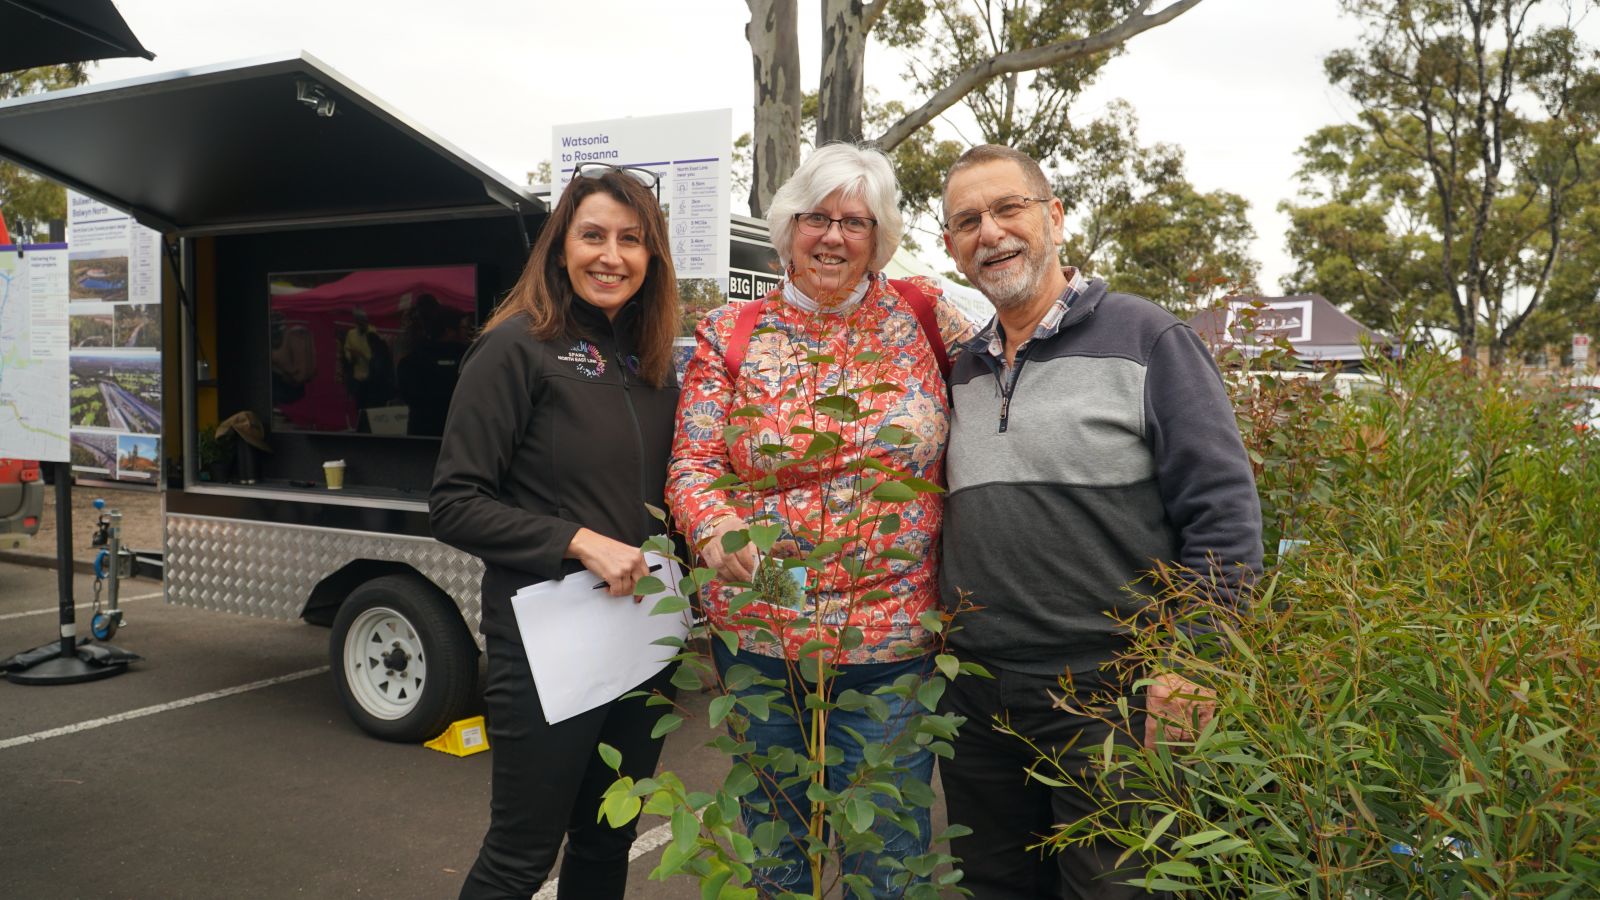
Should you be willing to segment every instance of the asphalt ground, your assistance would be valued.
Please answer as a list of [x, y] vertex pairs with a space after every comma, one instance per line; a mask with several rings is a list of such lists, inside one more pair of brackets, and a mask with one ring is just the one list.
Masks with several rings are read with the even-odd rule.
[[[23, 898], [453, 898], [474, 858], [487, 822], [492, 751], [460, 759], [422, 746], [385, 743], [368, 737], [348, 719], [327, 668], [327, 629], [166, 605], [156, 582], [136, 578], [122, 585], [127, 624], [112, 643], [144, 656], [123, 676], [65, 686], [26, 686], [0, 681], [0, 896]], [[56, 572], [51, 569], [0, 563], [0, 658], [52, 641], [57, 634]], [[662, 762], [699, 790], [715, 785], [726, 771], [726, 758], [704, 747], [706, 693], [683, 698], [698, 717], [668, 739]], [[666, 838], [663, 819], [645, 817], [627, 892], [637, 898], [698, 898], [698, 886], [690, 880], [648, 881]], [[74, 585], [81, 631], [86, 630], [93, 578], [78, 575]], [[549, 884], [537, 897], [555, 896]]]

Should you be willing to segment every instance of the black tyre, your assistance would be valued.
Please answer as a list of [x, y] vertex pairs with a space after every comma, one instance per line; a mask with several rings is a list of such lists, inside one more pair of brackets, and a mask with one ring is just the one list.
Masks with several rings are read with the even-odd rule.
[[439, 736], [451, 722], [467, 715], [477, 683], [477, 649], [456, 606], [442, 591], [418, 575], [390, 574], [363, 583], [342, 604], [334, 620], [330, 642], [330, 663], [340, 695], [348, 714], [366, 732], [386, 741], [417, 743]]

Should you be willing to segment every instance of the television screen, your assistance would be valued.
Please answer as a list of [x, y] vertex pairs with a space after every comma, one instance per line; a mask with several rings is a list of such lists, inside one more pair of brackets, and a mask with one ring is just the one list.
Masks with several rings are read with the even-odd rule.
[[274, 273], [268, 275], [271, 385], [274, 430], [430, 436], [441, 435], [460, 360], [477, 325], [477, 279], [474, 265]]

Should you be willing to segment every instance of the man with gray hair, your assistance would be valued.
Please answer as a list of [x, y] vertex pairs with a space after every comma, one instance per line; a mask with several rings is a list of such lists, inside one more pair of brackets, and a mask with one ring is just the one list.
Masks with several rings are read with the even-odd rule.
[[[949, 646], [960, 659], [981, 663], [996, 677], [955, 679], [940, 708], [968, 719], [941, 771], [950, 820], [974, 830], [953, 844], [966, 875], [962, 883], [979, 898], [1132, 897], [1143, 893], [1123, 882], [1145, 875], [1137, 855], [1117, 866], [1123, 847], [1108, 841], [1065, 847], [1053, 859], [1030, 845], [1112, 800], [1030, 778], [1040, 753], [1054, 756], [1075, 780], [1093, 781], [1091, 762], [1108, 736], [1125, 743], [1185, 740], [1208, 722], [1214, 705], [1206, 691], [1171, 672], [1139, 673], [1149, 684], [1141, 691], [1109, 665], [1131, 645], [1124, 622], [1147, 608], [1157, 590], [1144, 576], [1156, 568], [1172, 568], [1194, 592], [1236, 606], [1261, 568], [1261, 514], [1251, 469], [1219, 371], [1197, 335], [1167, 311], [1058, 263], [1065, 212], [1036, 161], [1008, 147], [981, 145], [966, 152], [946, 175], [944, 241], [959, 270], [994, 304], [996, 316], [956, 359], [950, 378], [952, 413], [941, 591], [947, 609], [959, 610]], [[1069, 673], [1075, 708], [1109, 693], [1128, 696], [1129, 717], [1108, 720], [1066, 712], [1055, 703]], [[999, 732], [997, 717], [1028, 742]]]

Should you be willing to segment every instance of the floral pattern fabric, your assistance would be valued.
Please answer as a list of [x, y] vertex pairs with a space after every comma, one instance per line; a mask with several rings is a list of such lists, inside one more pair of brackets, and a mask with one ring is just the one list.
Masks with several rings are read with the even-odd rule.
[[[865, 460], [941, 485], [949, 419], [946, 388], [933, 350], [909, 303], [882, 276], [875, 276], [859, 303], [842, 311], [805, 312], [783, 301], [781, 288], [754, 302], [764, 304], [736, 380], [728, 377], [726, 355], [740, 305], [731, 304], [709, 314], [697, 329], [695, 350], [683, 382], [666, 497], [677, 522], [698, 548], [718, 521], [728, 516], [780, 526], [778, 555], [806, 556], [818, 539], [848, 541], [850, 553], [866, 567], [858, 579], [836, 562], [810, 573], [804, 609], [793, 609], [758, 601], [729, 616], [729, 602], [744, 590], [714, 582], [703, 592], [707, 613], [715, 624], [739, 631], [742, 649], [769, 656], [798, 657], [801, 644], [847, 625], [861, 629], [865, 641], [832, 660], [844, 664], [901, 661], [909, 649], [926, 649], [931, 639], [917, 618], [938, 604], [937, 557], [942, 519], [942, 494], [920, 493], [904, 503], [884, 503], [869, 496], [879, 476], [851, 468]], [[932, 305], [949, 354], [977, 331], [930, 280], [916, 279]], [[879, 388], [851, 394], [870, 415], [855, 423], [836, 421], [815, 409], [818, 398], [871, 385]], [[781, 642], [759, 641], [756, 627], [730, 621], [745, 616], [786, 624], [804, 616], [817, 627], [781, 629]], [[900, 529], [882, 535], [874, 525], [836, 521], [864, 508], [871, 514], [898, 513]], [[796, 462], [810, 445], [812, 431], [837, 431], [845, 440], [840, 448]], [[729, 473], [748, 484], [774, 474], [776, 485], [764, 491], [739, 493], [710, 486]], [[893, 424], [915, 436], [915, 442], [897, 444], [878, 439], [878, 429]], [[879, 559], [890, 548], [908, 553], [915, 559]], [[728, 426], [745, 426], [729, 443], [724, 439]], [[873, 592], [887, 592], [884, 599], [861, 599]]]

